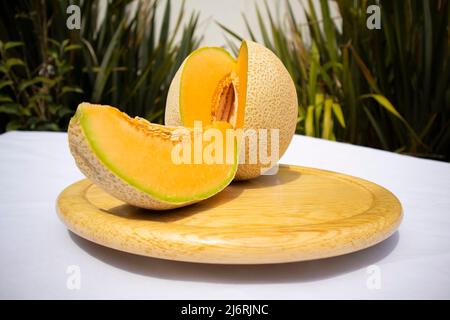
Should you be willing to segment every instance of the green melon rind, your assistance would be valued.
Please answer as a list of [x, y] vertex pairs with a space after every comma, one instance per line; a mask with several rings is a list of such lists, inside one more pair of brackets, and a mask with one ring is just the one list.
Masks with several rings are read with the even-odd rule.
[[[218, 193], [231, 183], [237, 170], [237, 143], [235, 142], [235, 160], [229, 176], [218, 186], [207, 192], [186, 197], [167, 196], [154, 191], [149, 188], [144, 187], [118, 170], [113, 164], [109, 162], [106, 155], [101, 152], [93, 139], [91, 138], [94, 134], [89, 127], [88, 121], [81, 110], [78, 110], [74, 117], [72, 118], [70, 126], [73, 127], [77, 125], [80, 127], [84, 138], [88, 145], [91, 151], [104, 167], [116, 177], [121, 180], [125, 187], [131, 187], [155, 200], [162, 203], [152, 207], [138, 204], [139, 201], [135, 201], [131, 204], [153, 209], [170, 209], [197, 202], [210, 197]], [[93, 179], [80, 166], [77, 159], [81, 156], [77, 154], [76, 148], [71, 147], [71, 150], [82, 172], [90, 178]], [[93, 163], [87, 165], [95, 166]], [[126, 202], [127, 199], [120, 199]], [[121, 198], [117, 194], [114, 196]], [[70, 130], [69, 131], [69, 141], [70, 139]]]
[[[157, 199], [170, 203], [182, 203], [189, 202], [195, 200], [202, 200], [208, 198], [217, 193], [227, 186], [231, 182], [234, 177], [237, 165], [237, 160], [233, 165], [231, 173], [223, 183], [209, 192], [191, 196], [192, 197], [183, 197], [169, 196], [161, 194], [149, 188], [144, 187], [139, 185], [139, 183], [128, 177], [117, 168], [112, 163], [108, 161], [107, 157], [108, 156], [101, 152], [95, 142], [89, 137], [94, 135], [90, 129], [88, 124], [83, 119], [83, 115], [80, 120], [81, 128], [82, 126], [86, 138], [93, 151], [97, 155], [100, 160], [109, 170], [115, 174], [124, 181], [134, 187], [140, 191], [145, 193]], [[235, 144], [235, 150], [236, 152], [236, 142]], [[237, 153], [235, 152], [235, 159]]]

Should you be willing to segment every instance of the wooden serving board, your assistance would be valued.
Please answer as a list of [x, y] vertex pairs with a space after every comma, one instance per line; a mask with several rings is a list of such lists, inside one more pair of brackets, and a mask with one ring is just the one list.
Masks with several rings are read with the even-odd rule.
[[174, 260], [208, 263], [247, 264], [280, 263], [324, 258], [352, 252], [369, 247], [389, 237], [398, 227], [402, 218], [402, 210], [398, 199], [389, 191], [373, 183], [343, 174], [297, 166], [281, 166], [277, 175], [261, 177], [250, 181], [233, 183], [216, 196], [197, 204], [175, 210], [158, 212], [136, 208], [123, 203], [103, 191], [88, 180], [83, 180], [69, 186], [58, 196], [57, 209], [60, 217], [70, 230], [82, 237], [102, 245], [124, 251], [141, 255]]

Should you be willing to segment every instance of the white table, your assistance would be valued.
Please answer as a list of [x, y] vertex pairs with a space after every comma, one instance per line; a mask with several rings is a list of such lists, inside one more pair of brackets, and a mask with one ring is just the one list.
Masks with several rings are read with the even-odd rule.
[[[365, 299], [394, 298], [450, 298], [450, 164], [404, 156], [372, 149], [300, 136], [295, 136], [291, 145], [281, 162], [321, 168], [362, 177], [384, 186], [398, 196], [404, 208], [404, 219], [399, 231], [387, 240], [371, 248], [345, 256], [310, 262], [260, 266], [218, 266], [167, 261], [131, 255], [99, 246], [70, 233], [59, 220], [55, 211], [55, 201], [58, 194], [64, 187], [83, 177], [76, 167], [69, 152], [66, 133], [26, 132], [10, 132], [0, 136], [0, 298], [61, 298], [65, 299], [94, 298], [229, 299], [361, 298]], [[80, 282], [72, 281], [79, 275]]]

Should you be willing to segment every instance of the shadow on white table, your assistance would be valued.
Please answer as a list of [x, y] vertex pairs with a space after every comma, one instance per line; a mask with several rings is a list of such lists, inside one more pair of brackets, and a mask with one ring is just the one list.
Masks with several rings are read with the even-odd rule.
[[281, 283], [306, 282], [320, 280], [337, 276], [375, 264], [387, 256], [394, 250], [400, 239], [398, 230], [390, 238], [372, 247], [350, 254], [318, 260], [279, 264], [257, 265], [218, 265], [173, 261], [147, 257], [132, 254], [101, 246], [78, 236], [72, 232], [68, 231], [71, 238], [77, 245], [91, 256], [117, 268], [133, 273], [156, 278], [186, 281], [194, 281], [231, 284], [236, 283]]

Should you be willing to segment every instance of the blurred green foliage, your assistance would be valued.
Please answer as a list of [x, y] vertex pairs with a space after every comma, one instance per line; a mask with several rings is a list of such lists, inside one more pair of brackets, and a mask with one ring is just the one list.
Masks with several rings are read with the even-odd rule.
[[[271, 12], [265, 0], [257, 2], [255, 8], [258, 24], [252, 27], [244, 14], [250, 40], [259, 40], [278, 55], [294, 79], [299, 99], [299, 113], [297, 132], [311, 136], [363, 145], [435, 159], [450, 160], [450, 109], [449, 0], [429, 1], [320, 0], [315, 5], [312, 0], [300, 1], [301, 10], [294, 10], [290, 0], [284, 0], [285, 12]], [[102, 8], [99, 0], [18, 0], [0, 3], [0, 132], [17, 129], [30, 130], [64, 130], [78, 103], [84, 101], [115, 105], [133, 116], [138, 115], [162, 124], [166, 95], [171, 79], [186, 56], [199, 45], [201, 38], [196, 31], [200, 13], [194, 12], [187, 15], [183, 5], [177, 17], [173, 17], [170, 0], [107, 0]], [[76, 3], [81, 9], [82, 30], [70, 30], [66, 27], [67, 7]], [[381, 7], [381, 30], [369, 30], [366, 25], [368, 15], [365, 8], [375, 3]], [[240, 37], [230, 26], [220, 25], [231, 37], [225, 39], [229, 47], [237, 54]]]
[[[201, 38], [195, 34], [200, 13], [194, 12], [187, 17], [184, 2], [173, 26], [171, 24], [171, 1], [145, 0], [132, 2], [131, 0], [105, 1], [103, 6], [96, 0], [69, 1], [65, 0], [18, 0], [0, 2], [0, 131], [20, 129], [27, 130], [64, 130], [78, 103], [84, 101], [120, 106], [122, 110], [130, 114], [145, 117], [154, 122], [162, 122], [167, 91], [174, 74], [186, 56], [199, 45]], [[81, 30], [69, 30], [66, 26], [66, 20], [69, 16], [65, 9], [73, 3], [81, 8]]]
[[[448, 0], [424, 1], [405, 0], [401, 1], [382, 0], [378, 1], [358, 0], [353, 1], [339, 0], [335, 1], [319, 0], [319, 6], [315, 6], [312, 0], [300, 2], [306, 21], [301, 21], [299, 11], [293, 11], [291, 1], [285, 0], [286, 11], [279, 14], [270, 11], [266, 1], [255, 4], [258, 26], [251, 26], [243, 14], [249, 37], [254, 40], [262, 39], [263, 43], [280, 57], [295, 81], [299, 100], [299, 115], [297, 132], [311, 136], [347, 142], [436, 159], [450, 159], [450, 88], [449, 21], [450, 9]], [[376, 4], [381, 8], [381, 29], [368, 30], [366, 7]], [[229, 35], [226, 40], [230, 48], [236, 53], [238, 48], [235, 40], [242, 40], [232, 29], [218, 23]], [[337, 13], [332, 14], [331, 5], [335, 5]]]

